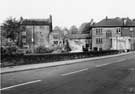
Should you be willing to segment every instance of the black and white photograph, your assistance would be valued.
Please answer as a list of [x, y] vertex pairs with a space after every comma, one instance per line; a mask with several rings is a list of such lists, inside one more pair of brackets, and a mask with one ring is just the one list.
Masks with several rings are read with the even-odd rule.
[[0, 58], [0, 94], [135, 94], [135, 0], [0, 0]]

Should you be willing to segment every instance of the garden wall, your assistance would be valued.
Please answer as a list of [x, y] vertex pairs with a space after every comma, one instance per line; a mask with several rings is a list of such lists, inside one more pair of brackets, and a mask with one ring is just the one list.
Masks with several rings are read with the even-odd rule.
[[17, 55], [1, 55], [1, 67], [14, 66], [19, 65], [34, 64], [41, 63], [45, 63], [59, 61], [70, 60], [74, 59], [87, 58], [101, 56], [106, 55], [110, 55], [119, 53], [119, 51], [115, 50], [111, 50], [109, 51], [105, 51], [95, 52], [97, 51], [93, 52], [95, 51], [88, 52], [84, 52], [72, 53], [68, 53], [52, 54], [33, 54]]

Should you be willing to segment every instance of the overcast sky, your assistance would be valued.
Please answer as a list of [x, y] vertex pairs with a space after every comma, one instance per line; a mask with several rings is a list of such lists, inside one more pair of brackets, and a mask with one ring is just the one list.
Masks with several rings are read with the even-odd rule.
[[126, 17], [135, 18], [135, 0], [1, 0], [0, 5], [0, 23], [2, 23], [6, 18], [10, 17], [10, 16], [19, 18], [21, 16], [24, 18], [48, 18], [50, 14], [52, 15], [53, 19], [53, 26], [57, 26], [56, 25], [64, 27], [69, 27], [72, 25], [78, 25], [76, 26], [82, 25], [80, 24], [84, 22], [88, 22], [93, 18], [96, 22], [101, 20], [107, 16], [110, 17]]

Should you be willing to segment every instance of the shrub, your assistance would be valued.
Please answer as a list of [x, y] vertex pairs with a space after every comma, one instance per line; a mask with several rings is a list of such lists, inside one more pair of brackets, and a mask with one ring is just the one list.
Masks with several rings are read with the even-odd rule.
[[1, 50], [1, 55], [5, 55], [6, 53], [6, 49], [3, 47], [0, 48]]
[[2, 55], [11, 55], [16, 54], [16, 52], [17, 48], [15, 47], [1, 47], [1, 51]]

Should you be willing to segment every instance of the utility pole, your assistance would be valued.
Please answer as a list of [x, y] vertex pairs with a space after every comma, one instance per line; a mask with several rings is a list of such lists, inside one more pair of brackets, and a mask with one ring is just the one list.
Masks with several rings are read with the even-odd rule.
[[118, 50], [118, 36], [116, 36], [116, 50]]
[[131, 36], [131, 50], [135, 49], [134, 48], [133, 45], [134, 47], [133, 43], [134, 45], [134, 40], [133, 36], [134, 32], [133, 34], [133, 28], [130, 28]]
[[133, 49], [134, 44], [133, 46], [134, 42], [133, 35], [133, 30], [132, 33], [132, 52], [134, 48]]
[[32, 53], [34, 53], [34, 24], [32, 27]]

